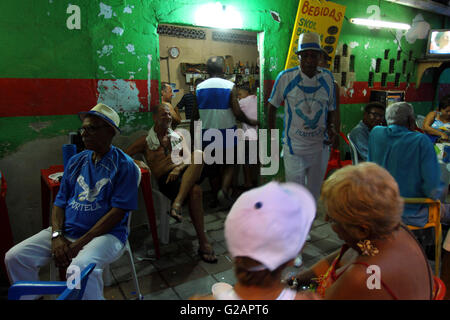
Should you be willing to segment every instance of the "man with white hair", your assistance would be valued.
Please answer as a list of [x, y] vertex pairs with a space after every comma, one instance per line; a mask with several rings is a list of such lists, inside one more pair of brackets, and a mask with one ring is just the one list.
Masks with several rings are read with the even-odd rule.
[[[388, 170], [398, 183], [401, 196], [411, 198], [416, 197], [440, 198], [443, 191], [443, 184], [440, 180], [440, 169], [435, 150], [431, 140], [424, 134], [415, 131], [415, 117], [412, 105], [406, 102], [397, 102], [387, 108], [386, 115], [387, 127], [377, 126], [370, 130], [368, 160], [376, 163]], [[428, 206], [417, 204], [405, 204], [402, 220], [406, 224], [422, 227], [428, 222]]]

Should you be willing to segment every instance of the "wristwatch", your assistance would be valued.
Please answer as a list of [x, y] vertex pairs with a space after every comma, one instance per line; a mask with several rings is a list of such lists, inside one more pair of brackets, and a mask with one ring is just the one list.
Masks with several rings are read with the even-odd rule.
[[52, 236], [51, 238], [52, 240], [58, 238], [58, 237], [63, 235], [63, 234], [62, 230], [57, 230], [52, 232]]

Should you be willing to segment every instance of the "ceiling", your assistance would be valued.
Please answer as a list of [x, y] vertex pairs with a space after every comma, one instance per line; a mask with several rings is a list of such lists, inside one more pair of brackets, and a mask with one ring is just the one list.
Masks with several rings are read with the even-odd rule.
[[449, 0], [386, 0], [386, 1], [419, 9], [427, 11], [446, 16], [450, 16], [450, 11]]

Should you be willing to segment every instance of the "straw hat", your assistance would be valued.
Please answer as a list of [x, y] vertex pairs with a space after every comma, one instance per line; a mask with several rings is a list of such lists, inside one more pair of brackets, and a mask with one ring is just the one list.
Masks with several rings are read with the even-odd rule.
[[91, 111], [85, 112], [81, 112], [80, 111], [79, 116], [82, 121], [86, 115], [89, 114], [94, 115], [101, 118], [105, 121], [115, 129], [116, 133], [120, 133], [119, 125], [120, 123], [120, 118], [116, 111], [110, 107], [104, 104], [100, 103], [99, 103], [90, 110]]
[[321, 47], [320, 38], [319, 34], [318, 34], [314, 32], [306, 32], [308, 33], [304, 33], [300, 34], [298, 42], [298, 49], [295, 53], [297, 54], [303, 51], [308, 50], [314, 50], [322, 52], [323, 50]]

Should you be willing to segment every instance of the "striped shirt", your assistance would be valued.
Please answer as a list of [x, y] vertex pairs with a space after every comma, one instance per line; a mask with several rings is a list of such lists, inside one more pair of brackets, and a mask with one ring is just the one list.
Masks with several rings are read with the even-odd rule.
[[219, 78], [211, 78], [204, 81], [197, 86], [196, 94], [199, 113], [202, 124], [202, 130], [203, 134], [207, 129], [215, 128], [221, 131], [224, 144], [224, 147], [230, 147], [225, 145], [226, 140], [226, 129], [236, 129], [236, 120], [231, 108], [230, 105], [231, 92], [234, 86], [234, 82]]
[[327, 122], [328, 112], [336, 110], [336, 105], [334, 79], [331, 73], [327, 70], [322, 68], [318, 68], [318, 73], [311, 79], [303, 73], [299, 67], [295, 67], [281, 72], [276, 79], [269, 101], [274, 106], [278, 108], [284, 103], [284, 119], [283, 142], [285, 147], [290, 154], [312, 154], [319, 151], [323, 148], [323, 143], [327, 138], [326, 126]]

